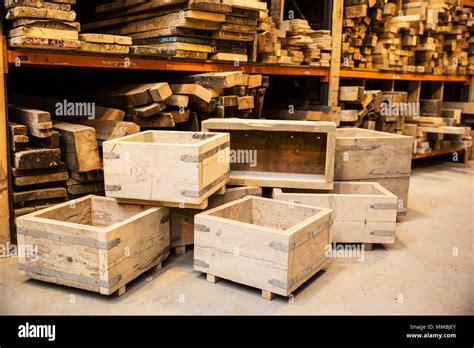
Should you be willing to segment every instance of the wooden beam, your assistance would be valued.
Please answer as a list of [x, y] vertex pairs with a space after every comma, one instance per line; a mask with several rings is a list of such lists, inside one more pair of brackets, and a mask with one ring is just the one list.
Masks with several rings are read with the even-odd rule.
[[330, 70], [329, 75], [329, 79], [328, 106], [338, 106], [338, 99], [340, 75], [341, 50], [342, 34], [342, 26], [344, 2], [343, 0], [333, 0], [332, 27], [332, 49]]
[[285, 1], [283, 0], [271, 0], [270, 13], [270, 15], [272, 19], [277, 25], [278, 28], [280, 24], [283, 21], [284, 17], [284, 5]]
[[[0, 244], [5, 244], [10, 242], [10, 217], [10, 213], [9, 192], [9, 181], [8, 170], [9, 166], [8, 161], [8, 146], [7, 141], [8, 137], [7, 132], [7, 114], [6, 109], [4, 65], [7, 63], [3, 61], [5, 57], [3, 53], [0, 56]], [[3, 21], [0, 21], [0, 37], [3, 37]]]

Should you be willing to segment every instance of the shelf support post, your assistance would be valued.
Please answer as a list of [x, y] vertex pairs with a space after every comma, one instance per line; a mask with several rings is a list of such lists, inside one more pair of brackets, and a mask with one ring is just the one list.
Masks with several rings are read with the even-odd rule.
[[333, 7], [332, 12], [332, 43], [331, 62], [329, 74], [329, 85], [328, 102], [328, 106], [338, 106], [338, 98], [340, 74], [341, 54], [342, 31], [343, 9], [343, 0], [334, 0], [332, 3]]

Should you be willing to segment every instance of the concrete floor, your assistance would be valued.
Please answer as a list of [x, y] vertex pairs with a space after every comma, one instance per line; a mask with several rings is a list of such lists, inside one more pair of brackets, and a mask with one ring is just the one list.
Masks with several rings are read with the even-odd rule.
[[[129, 285], [127, 293], [122, 297], [107, 297], [88, 292], [27, 279], [18, 272], [16, 258], [0, 259], [0, 314], [99, 314], [103, 315], [126, 314], [425, 314], [453, 315], [458, 314], [474, 314], [473, 220], [474, 192], [473, 173], [474, 161], [468, 165], [431, 162], [429, 166], [414, 168], [411, 183], [408, 215], [397, 227], [397, 241], [395, 245], [376, 246], [373, 251], [365, 253], [365, 261], [359, 262], [353, 258], [335, 258], [326, 271], [319, 273], [295, 292], [294, 302], [280, 296], [271, 302], [261, 299], [259, 290], [226, 281], [212, 284], [192, 268], [193, 251], [179, 257], [173, 256], [168, 260], [163, 270], [157, 273], [148, 272]], [[453, 248], [457, 248], [458, 256], [453, 255]]]

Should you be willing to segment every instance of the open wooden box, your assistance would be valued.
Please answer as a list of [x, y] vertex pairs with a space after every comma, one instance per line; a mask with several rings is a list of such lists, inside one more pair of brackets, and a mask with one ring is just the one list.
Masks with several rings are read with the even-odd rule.
[[345, 128], [336, 130], [335, 170], [334, 177], [336, 181], [348, 181], [377, 182], [398, 197], [398, 214], [407, 213], [409, 185], [411, 170], [414, 137], [356, 128]]
[[[202, 128], [206, 131], [230, 132], [231, 151], [230, 156], [231, 166], [230, 180], [229, 184], [268, 187], [306, 188], [313, 189], [332, 189], [334, 164], [335, 124], [331, 122], [258, 120], [232, 119], [220, 119], [214, 118], [202, 122]], [[253, 155], [257, 161], [246, 161]]]
[[335, 181], [344, 180], [359, 180], [383, 178], [409, 176], [411, 172], [411, 167], [414, 137], [356, 128], [342, 128], [336, 130]]
[[207, 207], [207, 197], [224, 187], [229, 178], [229, 135], [216, 133], [165, 131], [146, 131], [140, 133], [104, 142], [104, 171], [106, 195], [134, 203], [154, 204], [170, 206], [188, 205], [188, 207], [201, 209]]
[[239, 283], [248, 285], [262, 290], [262, 297], [272, 300], [273, 294], [287, 296], [326, 265], [329, 259], [325, 252], [331, 243], [332, 210], [297, 204], [291, 204], [261, 197], [247, 196], [247, 197], [199, 214], [195, 216], [195, 224], [194, 269], [206, 273], [209, 281], [214, 282], [220, 277]]
[[34, 213], [17, 218], [17, 231], [18, 245], [23, 248], [32, 247], [37, 250], [37, 254], [19, 255], [19, 267], [32, 278], [110, 295], [118, 290], [120, 294], [124, 294], [126, 284], [144, 272], [154, 267], [159, 267], [169, 254], [170, 239], [169, 234], [169, 213], [168, 208], [153, 207], [118, 203], [115, 199], [95, 196], [87, 196], [82, 198], [53, 206]]
[[331, 209], [333, 209], [334, 213], [333, 236], [333, 242], [352, 243], [376, 243], [387, 244], [395, 242], [395, 236], [397, 209], [397, 197], [377, 183], [347, 182], [334, 182], [334, 189], [330, 191], [312, 190], [273, 189], [273, 199]]

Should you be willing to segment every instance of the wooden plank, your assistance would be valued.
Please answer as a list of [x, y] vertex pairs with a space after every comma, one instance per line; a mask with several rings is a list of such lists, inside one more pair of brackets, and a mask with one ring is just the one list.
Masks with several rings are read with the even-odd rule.
[[28, 129], [28, 133], [39, 138], [46, 138], [51, 136], [52, 134], [51, 130], [52, 126], [51, 121], [51, 117], [49, 113], [41, 110], [31, 109], [19, 106], [13, 105], [8, 105], [9, 118], [13, 121], [25, 125]]
[[37, 8], [22, 6], [17, 6], [8, 10], [6, 16], [6, 20], [12, 20], [22, 18], [27, 18], [52, 19], [62, 21], [74, 21], [76, 17], [76, 13], [73, 11], [65, 11], [43, 8]]
[[344, 0], [335, 0], [331, 3], [333, 8], [332, 15], [332, 41], [331, 60], [329, 76], [328, 95], [328, 106], [338, 106], [339, 84], [340, 76], [341, 54], [342, 31], [343, 9]]
[[56, 188], [52, 188], [33, 190], [29, 191], [13, 192], [13, 199], [14, 203], [21, 203], [26, 202], [43, 200], [66, 197], [66, 190], [60, 186]]
[[17, 152], [13, 154], [13, 166], [18, 169], [22, 170], [26, 170], [46, 168], [57, 165], [61, 159], [61, 151], [58, 149], [28, 149], [28, 150]]
[[140, 132], [140, 127], [136, 124], [132, 122], [116, 121], [112, 121], [97, 119], [85, 119], [77, 122], [83, 125], [94, 128], [95, 130], [97, 139], [103, 141], [119, 138], [128, 135], [134, 134]]
[[54, 129], [60, 133], [61, 139], [62, 156], [69, 169], [76, 172], [85, 172], [102, 168], [101, 164], [96, 136], [96, 132], [94, 128], [82, 125], [59, 122], [54, 122]]
[[[8, 172], [9, 164], [7, 126], [8, 122], [7, 115], [7, 104], [5, 96], [5, 73], [7, 65], [4, 54], [0, 54], [0, 59], [0, 224], [2, 227], [0, 230], [0, 244], [5, 245], [10, 242], [10, 217], [13, 212], [10, 210], [9, 181], [9, 176]], [[3, 36], [3, 21], [0, 21], [0, 36]]]
[[199, 84], [204, 87], [211, 88], [227, 88], [235, 86], [244, 84], [243, 75], [241, 72], [215, 72], [213, 73], [206, 73], [194, 75], [190, 75], [183, 78], [185, 83], [195, 83]]

